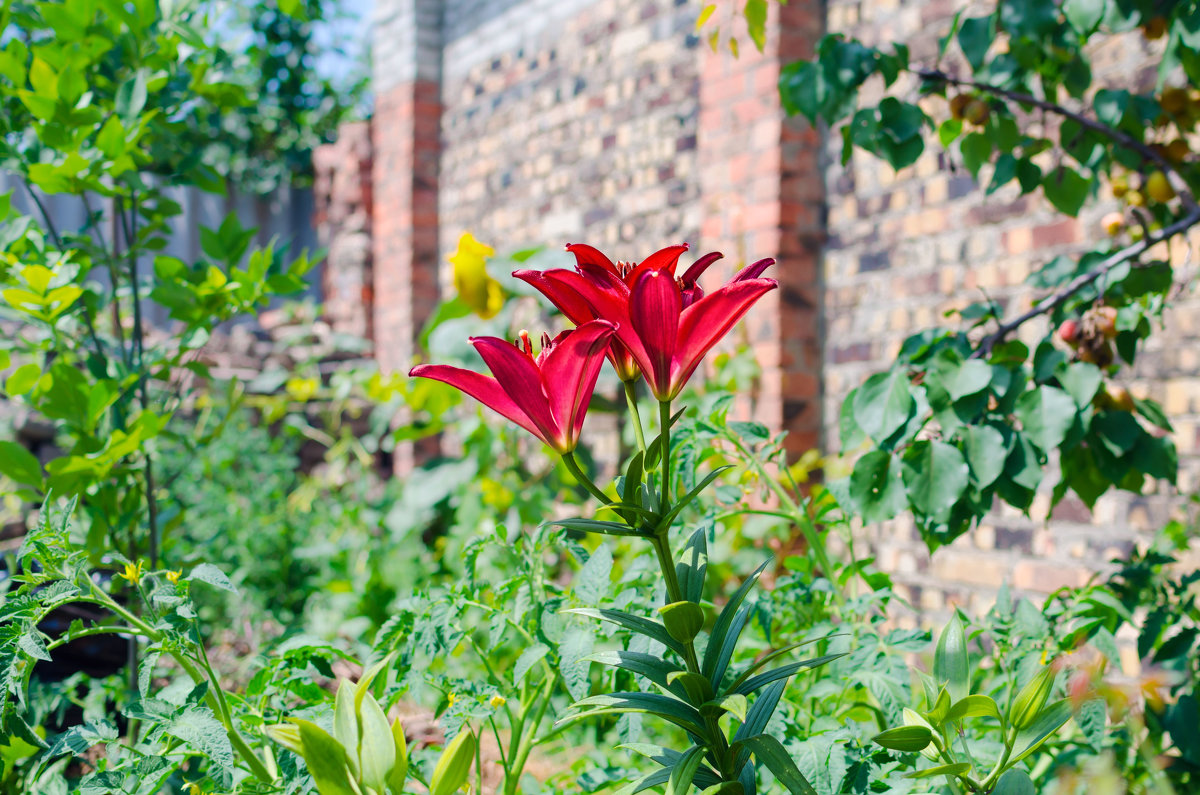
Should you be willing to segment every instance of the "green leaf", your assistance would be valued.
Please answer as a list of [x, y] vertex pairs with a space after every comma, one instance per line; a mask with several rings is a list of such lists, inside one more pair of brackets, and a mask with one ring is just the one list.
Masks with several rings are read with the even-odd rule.
[[961, 135], [963, 127], [963, 123], [960, 119], [948, 118], [939, 125], [937, 133], [939, 141], [943, 147], [948, 147]]
[[29, 485], [41, 490], [43, 486], [43, 475], [41, 465], [37, 458], [22, 445], [14, 442], [0, 441], [0, 473], [21, 484]]
[[735, 716], [742, 724], [747, 720], [748, 703], [746, 697], [739, 693], [732, 693], [720, 697], [705, 704], [700, 707], [701, 714], [705, 716], [720, 717], [720, 713], [727, 712]]
[[1036, 795], [1036, 789], [1027, 772], [1019, 768], [1011, 768], [999, 777], [995, 787], [992, 791], [992, 795]]
[[570, 530], [618, 536], [632, 536], [641, 537], [646, 536], [647, 532], [641, 529], [629, 526], [623, 523], [579, 518], [557, 520], [546, 523], [551, 526], [558, 526]]
[[346, 750], [347, 762], [356, 777], [359, 772], [358, 750], [359, 746], [359, 717], [356, 709], [355, 686], [347, 679], [341, 679], [335, 698], [333, 722], [333, 736]]
[[818, 793], [802, 774], [778, 739], [765, 733], [735, 741], [734, 748], [740, 746], [750, 751], [760, 764], [765, 765], [781, 784], [785, 786], [791, 795], [818, 795]]
[[766, 36], [767, 6], [766, 0], [746, 0], [743, 13], [747, 26], [748, 33], [757, 48], [760, 52], [764, 49]]
[[970, 674], [969, 657], [966, 645], [965, 627], [956, 611], [940, 634], [935, 651], [933, 670], [934, 676], [939, 684], [945, 684], [952, 698], [956, 701], [961, 701], [969, 694]]
[[1077, 723], [1094, 749], [1098, 750], [1102, 748], [1107, 726], [1107, 707], [1104, 699], [1093, 699], [1084, 703], [1076, 716]]
[[902, 473], [910, 501], [914, 507], [930, 517], [944, 516], [960, 498], [969, 484], [969, 468], [963, 454], [956, 448], [942, 441], [923, 440], [913, 444], [906, 450], [902, 460]]
[[878, 444], [882, 444], [898, 430], [906, 424], [915, 407], [907, 377], [899, 369], [887, 372], [874, 374], [857, 390], [854, 397], [853, 412], [855, 420], [861, 429]]
[[42, 373], [41, 369], [37, 364], [28, 363], [19, 367], [10, 374], [4, 383], [4, 391], [10, 396], [23, 395], [31, 390], [41, 377]]
[[702, 600], [707, 567], [707, 545], [705, 529], [701, 527], [694, 531], [686, 544], [682, 558], [676, 565], [676, 572], [681, 591], [687, 600], [698, 603]]
[[963, 450], [976, 488], [982, 490], [993, 484], [1004, 470], [1006, 460], [1009, 452], [1002, 433], [994, 427], [987, 425], [982, 426], [970, 425], [963, 430]]
[[[219, 773], [220, 778], [231, 779], [234, 765], [233, 749], [224, 727], [207, 707], [193, 704], [172, 719], [164, 729], [166, 733], [183, 741], [186, 747], [207, 757]], [[301, 725], [301, 743], [305, 744], [305, 729]]]
[[[701, 673], [710, 679], [715, 690], [719, 689], [720, 681], [724, 672], [720, 664], [723, 659], [727, 665], [729, 656], [723, 647], [730, 636], [737, 612], [748, 594], [758, 580], [770, 561], [764, 561], [742, 584], [725, 605], [718, 617], [708, 641], [701, 667]], [[731, 634], [736, 639], [737, 632]]]
[[1047, 707], [1037, 716], [1029, 727], [1018, 735], [1015, 747], [1022, 749], [1010, 760], [1010, 764], [1015, 764], [1025, 758], [1039, 747], [1052, 735], [1068, 722], [1072, 716], [1071, 705], [1069, 699], [1063, 699]]
[[137, 118], [142, 112], [147, 102], [147, 77], [145, 69], [137, 71], [134, 77], [122, 83], [118, 88], [115, 99], [115, 110], [122, 121], [128, 123], [132, 126], [136, 125]]
[[237, 589], [225, 574], [213, 564], [203, 563], [195, 567], [189, 575], [188, 580], [201, 581], [230, 592], [236, 594]]
[[605, 595], [609, 588], [613, 562], [612, 554], [607, 544], [601, 544], [588, 558], [587, 562], [581, 567], [574, 580], [574, 595], [582, 601], [589, 604], [597, 604]]
[[513, 671], [513, 680], [514, 686], [518, 686], [532, 667], [549, 653], [550, 649], [543, 644], [535, 644], [535, 645], [525, 648], [514, 664]]
[[946, 764], [911, 772], [905, 775], [905, 778], [918, 779], [930, 778], [941, 775], [954, 776], [964, 774], [970, 771], [971, 765], [965, 762], [958, 763]]
[[818, 667], [847, 655], [849, 653], [837, 653], [787, 664], [760, 674], [736, 681], [730, 686], [730, 691], [745, 694], [750, 694], [765, 686], [786, 678], [803, 669]]
[[676, 666], [662, 659], [646, 653], [626, 650], [607, 650], [591, 654], [587, 659], [592, 662], [622, 669], [646, 678], [655, 684], [680, 696], [685, 695], [681, 686], [675, 688], [670, 677], [679, 672]]
[[1058, 379], [1063, 388], [1074, 399], [1078, 409], [1083, 409], [1090, 405], [1100, 386], [1103, 377], [1099, 368], [1092, 364], [1081, 362], [1076, 362], [1067, 365], [1058, 375]]
[[905, 506], [905, 493], [899, 460], [891, 453], [881, 450], [871, 450], [856, 461], [850, 479], [850, 495], [863, 521], [867, 523], [884, 522], [896, 516]]
[[387, 785], [393, 795], [402, 795], [408, 770], [408, 760], [406, 739], [401, 721], [398, 717], [390, 726], [396, 762], [388, 776]]
[[361, 703], [361, 745], [360, 752], [361, 782], [381, 793], [385, 791], [388, 779], [396, 760], [396, 751], [394, 739], [386, 715], [373, 697], [368, 693]]
[[611, 609], [582, 608], [563, 611], [616, 624], [638, 634], [643, 635], [665, 646], [680, 655], [684, 656], [684, 647], [669, 634], [663, 625], [650, 619]]
[[96, 145], [107, 158], [114, 159], [125, 152], [125, 135], [123, 126], [118, 116], [111, 116], [101, 128], [97, 135]]
[[559, 726], [563, 723], [580, 717], [631, 712], [636, 713], [654, 714], [699, 736], [705, 735], [704, 720], [696, 709], [676, 698], [660, 694], [633, 692], [616, 692], [614, 693], [591, 696], [580, 700], [571, 705], [571, 710], [582, 710], [579, 714], [558, 721]]
[[958, 42], [973, 71], [978, 72], [982, 67], [988, 50], [995, 35], [995, 15], [990, 15], [985, 17], [976, 17], [962, 20], [958, 34]]
[[991, 139], [982, 132], [972, 132], [965, 136], [960, 143], [960, 149], [964, 167], [970, 172], [972, 176], [977, 178], [982, 165], [989, 160], [993, 148]]
[[889, 729], [873, 737], [872, 741], [885, 748], [902, 752], [918, 752], [925, 749], [932, 740], [933, 734], [926, 726], [902, 726]]
[[969, 359], [945, 373], [942, 378], [942, 384], [953, 400], [957, 401], [965, 397], [979, 393], [988, 387], [992, 378], [992, 369], [989, 364], [979, 359]]
[[1087, 198], [1091, 182], [1069, 167], [1062, 165], [1044, 177], [1042, 185], [1046, 198], [1057, 210], [1073, 217], [1077, 215]]
[[666, 795], [686, 795], [691, 789], [693, 781], [707, 750], [704, 746], [694, 745], [682, 754], [672, 769], [666, 790]]
[[1066, 0], [1063, 6], [1063, 11], [1069, 23], [1083, 36], [1087, 36], [1093, 33], [1098, 27], [1106, 12], [1106, 0]]
[[452, 795], [458, 791], [467, 780], [476, 752], [477, 741], [473, 733], [464, 726], [444, 750], [439, 758], [429, 783], [429, 795]]
[[946, 720], [951, 721], [957, 721], [974, 717], [992, 717], [1000, 721], [1001, 715], [998, 705], [990, 696], [977, 694], [966, 696], [953, 704], [947, 713]]
[[1025, 436], [1042, 451], [1048, 452], [1057, 448], [1061, 445], [1075, 419], [1077, 405], [1073, 398], [1062, 390], [1049, 386], [1042, 386], [1022, 394], [1016, 403], [1015, 414], [1021, 423]]

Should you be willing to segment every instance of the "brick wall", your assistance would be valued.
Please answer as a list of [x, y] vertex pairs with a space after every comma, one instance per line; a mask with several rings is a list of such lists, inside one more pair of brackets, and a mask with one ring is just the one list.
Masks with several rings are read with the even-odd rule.
[[[789, 430], [794, 450], [837, 446], [836, 417], [844, 395], [870, 373], [887, 366], [904, 336], [939, 322], [947, 308], [988, 296], [1017, 312], [1035, 297], [1021, 285], [1027, 273], [1055, 254], [1075, 252], [1097, 233], [1103, 207], [1077, 220], [1059, 217], [1040, 199], [1002, 190], [988, 197], [936, 146], [899, 175], [866, 155], [839, 166], [840, 145], [781, 113], [775, 86], [781, 65], [808, 55], [825, 28], [874, 42], [906, 40], [917, 62], [930, 62], [956, 5], [948, 0], [845, 0], [772, 2], [765, 53], [754, 52], [743, 34], [741, 58], [710, 50], [693, 32], [700, 3], [675, 0], [378, 0], [374, 28], [376, 113], [371, 122], [371, 267], [374, 337], [382, 366], [400, 370], [411, 360], [414, 336], [448, 279], [445, 257], [464, 230], [503, 249], [587, 240], [623, 259], [639, 259], [654, 247], [681, 240], [728, 255], [724, 275], [748, 259], [775, 255], [780, 286], [740, 330], [766, 371], [756, 400], [758, 419]], [[911, 526], [901, 521], [862, 534], [916, 605], [937, 610], [950, 601], [987, 603], [1001, 581], [1039, 592], [1075, 583], [1164, 521], [1177, 499], [1164, 487], [1150, 496], [1114, 495], [1103, 498], [1094, 513], [1068, 499], [1049, 516], [1046, 496], [1036, 502], [1032, 519], [1002, 507], [977, 530], [931, 559]], [[1184, 491], [1200, 488], [1200, 301], [1187, 296], [1127, 380], [1135, 392], [1161, 400], [1176, 423]], [[1103, 73], [1136, 75], [1146, 58], [1135, 41], [1110, 40], [1096, 56]]]
[[[1022, 285], [1026, 275], [1057, 254], [1076, 253], [1102, 232], [1098, 218], [1115, 207], [1100, 206], [1074, 220], [1057, 213], [1038, 195], [1019, 197], [1014, 185], [988, 197], [935, 141], [916, 164], [898, 173], [868, 155], [856, 154], [844, 169], [840, 164], [840, 141], [829, 141], [826, 156], [829, 193], [828, 242], [824, 263], [826, 314], [824, 418], [830, 446], [837, 446], [837, 417], [844, 396], [870, 373], [887, 367], [906, 335], [942, 322], [945, 310], [990, 296], [1013, 314], [1028, 308], [1037, 296]], [[1164, 522], [1179, 499], [1165, 484], [1147, 497], [1114, 492], [1101, 498], [1093, 513], [1074, 497], [1066, 498], [1049, 517], [1048, 489], [1036, 499], [1030, 518], [1006, 506], [997, 509], [982, 526], [931, 558], [909, 521], [899, 520], [863, 533], [917, 607], [940, 609], [949, 601], [986, 607], [1002, 581], [1022, 590], [1048, 592], [1060, 586], [1084, 584], [1092, 572]], [[1133, 371], [1117, 378], [1135, 393], [1162, 401], [1175, 423], [1181, 460], [1180, 489], [1195, 490], [1200, 467], [1197, 447], [1198, 385], [1195, 375], [1200, 356], [1200, 302], [1192, 295], [1180, 302]], [[909, 41], [914, 63], [934, 63], [938, 37], [945, 34], [957, 4], [932, 0], [910, 3], [829, 1], [828, 27], [877, 45], [889, 41]], [[1106, 42], [1095, 58], [1100, 75], [1136, 75], [1147, 59], [1139, 36]], [[1047, 327], [1031, 322], [1020, 336], [1028, 342], [1040, 339]], [[945, 102], [930, 100], [925, 110], [946, 116]]]

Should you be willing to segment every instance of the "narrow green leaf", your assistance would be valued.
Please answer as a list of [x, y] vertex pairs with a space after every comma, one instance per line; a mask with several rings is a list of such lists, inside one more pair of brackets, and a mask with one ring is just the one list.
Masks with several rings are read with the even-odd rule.
[[780, 742], [772, 735], [761, 734], [743, 739], [734, 743], [735, 749], [739, 744], [749, 750], [759, 762], [767, 767], [781, 784], [785, 786], [791, 795], [818, 795], [818, 793], [802, 774]]
[[918, 779], [930, 778], [941, 775], [956, 776], [970, 772], [971, 766], [969, 763], [963, 762], [942, 765], [911, 772], [905, 775], [905, 778]]
[[347, 760], [353, 774], [358, 777], [360, 771], [358, 759], [359, 739], [359, 718], [356, 710], [355, 689], [348, 679], [341, 679], [335, 698], [333, 725], [333, 736], [346, 750]]
[[658, 642], [680, 655], [684, 656], [684, 647], [670, 635], [662, 624], [646, 618], [611, 609], [581, 608], [563, 611], [612, 623]]
[[770, 562], [765, 560], [743, 583], [726, 604], [718, 617], [708, 641], [703, 660], [701, 672], [713, 682], [714, 689], [719, 689], [720, 681], [713, 677], [721, 657], [722, 647], [744, 600]]
[[685, 752], [675, 764], [671, 772], [666, 791], [666, 795], [686, 795], [691, 789], [695, 775], [702, 761], [707, 749], [702, 746], [694, 745]]

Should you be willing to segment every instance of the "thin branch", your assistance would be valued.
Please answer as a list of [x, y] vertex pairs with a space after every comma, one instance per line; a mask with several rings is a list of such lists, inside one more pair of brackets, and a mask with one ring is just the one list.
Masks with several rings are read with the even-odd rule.
[[912, 71], [923, 80], [976, 89], [1022, 104], [1038, 108], [1074, 121], [1084, 128], [1104, 136], [1121, 146], [1137, 153], [1144, 159], [1154, 162], [1166, 173], [1186, 209], [1191, 213], [1200, 209], [1187, 184], [1172, 162], [1159, 152], [1128, 134], [1089, 117], [1049, 101], [1040, 99], [1031, 95], [972, 80], [957, 78], [936, 69], [925, 69], [917, 68]]
[[981, 358], [989, 354], [993, 347], [1021, 325], [1037, 316], [1051, 312], [1066, 301], [1073, 295], [1094, 282], [1122, 263], [1132, 260], [1150, 248], [1188, 230], [1200, 222], [1200, 208], [1194, 208], [1189, 214], [1163, 229], [1155, 236], [1146, 238], [1111, 255], [1090, 271], [1077, 277], [1059, 290], [1037, 304], [1026, 312], [1003, 324], [993, 333], [985, 337], [969, 358]]

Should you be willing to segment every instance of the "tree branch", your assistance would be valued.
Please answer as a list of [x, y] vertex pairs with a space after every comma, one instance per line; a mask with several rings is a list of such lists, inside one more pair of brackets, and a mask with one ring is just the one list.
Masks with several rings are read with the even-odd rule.
[[1090, 271], [1077, 277], [1053, 294], [1039, 302], [1028, 311], [1003, 324], [994, 332], [984, 338], [969, 358], [982, 358], [989, 354], [994, 346], [1021, 325], [1037, 316], [1051, 312], [1079, 291], [1096, 281], [1115, 267], [1136, 257], [1150, 248], [1188, 230], [1200, 222], [1200, 208], [1193, 208], [1187, 215], [1163, 229], [1156, 235], [1150, 236], [1109, 256]]
[[937, 69], [916, 68], [912, 71], [923, 80], [976, 89], [1012, 101], [1044, 110], [1074, 121], [1084, 128], [1105, 136], [1117, 144], [1138, 154], [1145, 160], [1152, 161], [1164, 171], [1187, 211], [1191, 213], [1200, 209], [1186, 182], [1176, 169], [1175, 165], [1159, 152], [1128, 134], [1089, 117], [1049, 101], [1040, 99], [1031, 95], [972, 80], [957, 78]]

